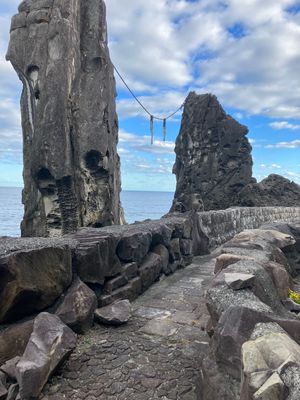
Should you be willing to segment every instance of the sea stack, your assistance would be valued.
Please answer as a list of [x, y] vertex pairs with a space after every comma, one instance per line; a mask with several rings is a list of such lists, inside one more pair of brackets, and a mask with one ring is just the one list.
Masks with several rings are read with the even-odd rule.
[[24, 183], [23, 200], [25, 211], [22, 227], [22, 236], [58, 236], [75, 231], [82, 226], [98, 227], [122, 223], [122, 209], [120, 203], [120, 161], [117, 153], [118, 123], [115, 106], [115, 81], [107, 44], [106, 11], [104, 2], [100, 0], [46, 0], [40, 1], [24, 0], [19, 7], [19, 13], [12, 18], [10, 40], [7, 58], [12, 64], [23, 84], [21, 103], [24, 156]]
[[198, 95], [192, 91], [186, 99], [179, 136], [177, 137], [175, 150], [176, 160], [173, 171], [177, 179], [177, 186], [173, 205], [171, 211], [207, 210], [225, 209], [237, 203], [239, 192], [252, 181], [252, 167], [251, 146], [247, 138], [248, 129], [226, 114], [216, 97], [211, 94]]
[[171, 212], [222, 210], [232, 207], [268, 207], [272, 206], [295, 207], [300, 207], [300, 186], [279, 175], [272, 174], [259, 183], [252, 176], [252, 167], [253, 163], [251, 154], [252, 148], [247, 138], [248, 128], [242, 125], [226, 113], [215, 96], [211, 94], [198, 95], [192, 91], [186, 99], [180, 131], [175, 146], [176, 160], [173, 170], [177, 179], [177, 186]]

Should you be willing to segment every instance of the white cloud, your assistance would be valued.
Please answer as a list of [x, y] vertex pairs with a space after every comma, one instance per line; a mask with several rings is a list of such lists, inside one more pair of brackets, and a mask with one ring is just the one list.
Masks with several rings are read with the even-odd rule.
[[119, 135], [119, 142], [123, 149], [123, 154], [125, 149], [128, 153], [128, 148], [135, 151], [145, 152], [149, 154], [162, 155], [175, 155], [174, 151], [175, 143], [171, 141], [163, 141], [155, 138], [152, 146], [151, 141], [151, 137], [146, 135], [140, 136], [120, 130]]
[[270, 127], [276, 130], [282, 130], [286, 129], [291, 130], [296, 130], [300, 129], [300, 125], [298, 125], [291, 123], [287, 121], [276, 121], [278, 122], [273, 122], [269, 124]]
[[292, 141], [281, 142], [274, 144], [270, 144], [265, 147], [267, 148], [279, 148], [292, 149], [299, 148], [300, 146], [300, 140], [294, 140]]
[[[128, 0], [124, 3], [117, 0], [107, 0], [108, 18], [112, 57], [134, 89], [149, 87], [153, 93], [158, 88], [171, 86], [183, 93], [182, 87], [194, 86], [200, 92], [214, 92], [226, 106], [231, 106], [251, 114], [262, 114], [273, 117], [296, 118], [300, 116], [300, 80], [299, 76], [300, 64], [299, 44], [300, 40], [300, 19], [298, 14], [294, 15], [287, 12], [287, 8], [295, 4], [295, 0], [267, 0], [262, 4], [261, 0], [229, 0], [222, 2], [215, 0], [187, 1], [179, 0]], [[235, 37], [228, 30], [238, 24], [245, 33], [242, 37]], [[132, 103], [128, 103], [125, 111], [137, 112]]]

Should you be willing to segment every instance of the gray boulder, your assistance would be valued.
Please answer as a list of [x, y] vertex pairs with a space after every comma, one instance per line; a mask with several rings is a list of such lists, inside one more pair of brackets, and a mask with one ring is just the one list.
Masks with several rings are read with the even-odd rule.
[[231, 289], [235, 290], [239, 290], [247, 288], [254, 286], [255, 280], [255, 275], [251, 274], [240, 273], [236, 273], [232, 272], [233, 273], [225, 273], [225, 282]]
[[161, 257], [162, 267], [163, 272], [167, 275], [169, 274], [169, 252], [166, 247], [160, 244], [160, 245], [155, 246], [152, 250], [152, 252], [160, 256]]
[[33, 398], [37, 398], [40, 394], [49, 377], [64, 360], [69, 356], [76, 346], [76, 336], [71, 329], [61, 322], [57, 316], [46, 313], [41, 313], [35, 318], [33, 331], [24, 353], [16, 367], [17, 371], [17, 378], [19, 386], [20, 394], [21, 399], [26, 400]]
[[5, 373], [7, 378], [12, 381], [17, 381], [17, 372], [16, 367], [21, 357], [19, 356], [17, 356], [10, 360], [9, 360], [4, 364], [0, 367], [0, 370]]
[[17, 356], [21, 356], [25, 350], [33, 329], [33, 319], [28, 321], [22, 322], [17, 324], [13, 324], [0, 332], [0, 365], [4, 364], [7, 361]]
[[83, 334], [90, 329], [93, 324], [94, 312], [97, 307], [97, 298], [94, 292], [78, 278], [73, 282], [73, 283], [66, 293], [63, 297], [62, 301], [55, 313], [61, 320], [63, 322], [77, 333]]
[[140, 230], [139, 232], [132, 231], [125, 232], [119, 242], [117, 249], [117, 254], [120, 259], [125, 262], [141, 262], [148, 252], [149, 251], [152, 239], [151, 233], [148, 231], [144, 231], [144, 232]]
[[[250, 278], [251, 285], [245, 283], [251, 290], [255, 296], [274, 310], [279, 313], [284, 313], [285, 311], [281, 303], [273, 282], [271, 277], [261, 264], [252, 261], [244, 260], [236, 263], [230, 266], [225, 270], [218, 274], [211, 285], [217, 290], [220, 289], [220, 294], [222, 291], [222, 286], [226, 285], [231, 289], [235, 290], [235, 287], [230, 286], [226, 281], [226, 276], [230, 275], [241, 274], [253, 275]], [[241, 292], [234, 292], [232, 295], [233, 298], [242, 298], [245, 292], [245, 290]], [[220, 296], [220, 301], [228, 302]], [[239, 282], [237, 282], [236, 287], [239, 288]], [[234, 301], [235, 305], [236, 301]]]
[[71, 251], [68, 245], [58, 241], [54, 241], [50, 239], [15, 239], [12, 238], [0, 240], [0, 275], [1, 279], [0, 296], [0, 322], [10, 321], [14, 321], [37, 311], [40, 311], [53, 304], [57, 299], [68, 287], [71, 283], [72, 278]]
[[118, 239], [116, 236], [108, 234], [100, 230], [96, 229], [82, 228], [73, 236], [79, 243], [76, 249], [73, 264], [76, 271], [81, 280], [86, 283], [103, 285], [106, 278], [118, 275], [121, 271], [121, 263], [116, 254]]
[[121, 300], [115, 302], [112, 304], [102, 308], [97, 309], [95, 312], [95, 320], [99, 323], [118, 326], [128, 322], [131, 316], [131, 303], [127, 300]]
[[142, 285], [142, 290], [144, 291], [147, 289], [158, 279], [162, 272], [162, 261], [161, 257], [157, 254], [150, 252], [149, 252], [142, 262], [140, 267], [139, 270], [139, 274], [141, 279]]
[[257, 324], [262, 323], [269, 324], [274, 323], [281, 327], [283, 332], [287, 332], [297, 343], [300, 343], [300, 321], [293, 319], [289, 319], [288, 316], [279, 316], [274, 313], [265, 311], [259, 308], [259, 303], [255, 302], [251, 307], [242, 305], [238, 305], [230, 307], [222, 314], [215, 330], [213, 338], [213, 346], [218, 362], [226, 366], [227, 371], [237, 378], [239, 378], [241, 369], [241, 350], [243, 343], [249, 340]]
[[[243, 373], [242, 377], [241, 400], [282, 400], [286, 398], [286, 393], [295, 391], [295, 389], [299, 391], [298, 383], [294, 380], [290, 387], [286, 387], [281, 376], [284, 374], [286, 368], [293, 366], [299, 369], [300, 349], [299, 345], [292, 340], [287, 334], [280, 332], [268, 332], [252, 340], [245, 342], [242, 347]], [[297, 373], [293, 378], [297, 378]]]

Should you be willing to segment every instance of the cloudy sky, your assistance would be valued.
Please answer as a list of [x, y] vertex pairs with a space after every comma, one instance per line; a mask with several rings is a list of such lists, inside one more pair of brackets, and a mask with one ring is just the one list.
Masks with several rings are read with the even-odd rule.
[[[171, 112], [181, 104], [190, 90], [195, 90], [199, 93], [211, 92], [217, 95], [227, 112], [249, 127], [249, 137], [253, 145], [254, 175], [259, 181], [271, 173], [279, 173], [300, 184], [300, 0], [185, 0], [106, 0], [107, 7], [110, 48], [112, 60], [132, 88], [153, 114], [162, 116]], [[118, 80], [118, 108], [120, 123], [119, 153], [121, 157], [123, 189], [140, 190], [158, 190], [173, 191], [176, 182], [171, 173], [174, 157], [174, 143], [180, 127], [180, 114], [169, 123], [167, 143], [162, 142], [162, 127], [160, 123], [155, 124], [155, 143], [151, 147], [149, 135], [149, 121]], [[0, 0], [0, 186], [22, 186], [22, 151], [19, 104], [21, 86], [16, 75], [4, 58], [7, 47], [10, 18], [17, 10], [18, 0]]]

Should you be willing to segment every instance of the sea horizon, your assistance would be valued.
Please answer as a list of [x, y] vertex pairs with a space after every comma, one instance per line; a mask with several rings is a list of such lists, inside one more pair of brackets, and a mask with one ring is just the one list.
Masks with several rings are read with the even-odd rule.
[[[148, 219], [154, 220], [159, 219], [168, 212], [172, 204], [174, 192], [151, 190], [147, 190], [123, 189], [120, 194], [122, 206], [124, 210], [126, 222], [130, 224], [137, 221], [142, 221]], [[0, 186], [0, 236], [20, 236], [20, 226], [23, 216], [23, 205], [21, 201], [22, 191], [23, 187], [17, 186]]]

